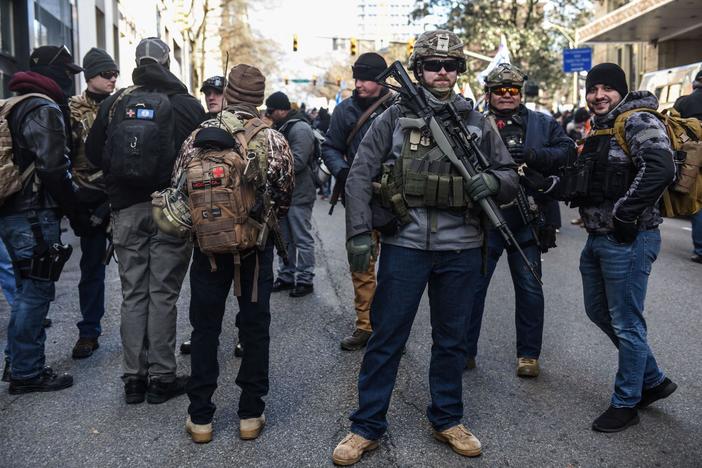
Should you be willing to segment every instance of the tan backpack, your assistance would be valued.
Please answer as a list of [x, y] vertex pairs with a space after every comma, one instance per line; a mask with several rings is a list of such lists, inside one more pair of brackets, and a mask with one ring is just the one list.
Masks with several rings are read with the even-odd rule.
[[7, 118], [14, 106], [27, 99], [33, 97], [38, 97], [46, 99], [53, 102], [49, 97], [43, 94], [35, 93], [30, 93], [13, 97], [7, 99], [0, 100], [0, 207], [11, 196], [20, 191], [29, 178], [34, 174], [36, 164], [32, 163], [21, 174], [19, 168], [15, 163], [13, 159], [13, 150], [12, 137]]
[[[260, 234], [264, 226], [249, 215], [257, 202], [257, 189], [265, 183], [267, 165], [266, 152], [252, 151], [248, 146], [254, 137], [269, 126], [257, 117], [246, 122], [243, 133], [235, 134], [240, 148], [223, 150], [202, 149], [195, 152], [185, 168], [190, 211], [194, 230], [200, 250], [209, 256], [212, 271], [216, 271], [216, 264], [213, 254], [233, 254], [235, 267], [234, 292], [236, 296], [241, 296], [240, 275], [241, 252], [252, 249], [257, 246]], [[256, 299], [256, 289], [252, 294], [252, 301]]]

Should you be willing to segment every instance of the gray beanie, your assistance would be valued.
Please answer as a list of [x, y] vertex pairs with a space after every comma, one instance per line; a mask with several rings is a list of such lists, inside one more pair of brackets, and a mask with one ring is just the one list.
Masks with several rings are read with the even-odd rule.
[[83, 59], [83, 66], [85, 79], [88, 80], [98, 75], [99, 73], [107, 71], [119, 71], [119, 68], [111, 56], [104, 50], [99, 48], [93, 47], [86, 54]]

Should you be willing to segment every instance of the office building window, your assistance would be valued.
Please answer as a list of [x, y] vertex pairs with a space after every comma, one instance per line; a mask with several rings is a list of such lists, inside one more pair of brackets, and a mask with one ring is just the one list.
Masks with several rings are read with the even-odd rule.
[[97, 47], [102, 49], [106, 49], [105, 21], [105, 15], [96, 5], [95, 10], [96, 31], [97, 43]]
[[69, 0], [35, 0], [34, 5], [35, 14], [34, 23], [34, 42], [33, 47], [38, 47], [42, 45], [66, 45], [71, 51], [73, 50], [72, 29], [72, 6]]
[[13, 8], [11, 0], [0, 0], [0, 52], [9, 55], [14, 55], [14, 41], [13, 36], [14, 32], [13, 19]]

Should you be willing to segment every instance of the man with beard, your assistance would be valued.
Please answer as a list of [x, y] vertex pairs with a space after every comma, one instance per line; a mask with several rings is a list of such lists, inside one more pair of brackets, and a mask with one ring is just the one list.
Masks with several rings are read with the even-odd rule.
[[[375, 78], [387, 68], [384, 58], [377, 53], [369, 52], [359, 56], [352, 68], [355, 87], [352, 96], [341, 102], [334, 110], [322, 149], [322, 155], [325, 163], [335, 177], [337, 186], [334, 190], [342, 193], [357, 150], [362, 140], [375, 118], [382, 114], [392, 103], [392, 93], [376, 82]], [[368, 271], [351, 273], [355, 296], [354, 303], [356, 311], [355, 331], [350, 335], [342, 339], [340, 345], [343, 350], [356, 350], [365, 346], [371, 334], [370, 307], [376, 289], [375, 258], [369, 262]], [[378, 248], [377, 233], [374, 233], [374, 239]]]

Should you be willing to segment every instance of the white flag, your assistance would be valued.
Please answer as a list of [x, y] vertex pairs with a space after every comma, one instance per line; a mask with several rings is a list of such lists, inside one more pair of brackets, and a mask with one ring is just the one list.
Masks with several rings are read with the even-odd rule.
[[500, 45], [496, 54], [488, 66], [488, 67], [478, 74], [478, 80], [480, 84], [484, 86], [486, 78], [491, 71], [498, 65], [504, 63], [511, 64], [510, 54], [509, 50], [506, 44], [506, 40], [503, 34], [501, 40]]

